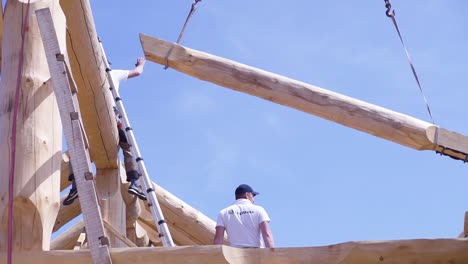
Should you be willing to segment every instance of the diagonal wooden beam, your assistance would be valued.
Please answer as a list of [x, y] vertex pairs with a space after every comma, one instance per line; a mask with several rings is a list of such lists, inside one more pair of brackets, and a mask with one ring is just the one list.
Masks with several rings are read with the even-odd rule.
[[[175, 241], [177, 241], [183, 245], [187, 245], [182, 241], [187, 241], [188, 245], [192, 245], [193, 244], [188, 242], [191, 241], [195, 244], [202, 245], [208, 245], [212, 244], [215, 228], [215, 222], [205, 215], [166, 190], [153, 182], [153, 188], [155, 189], [157, 197], [164, 215], [167, 221], [172, 235]], [[146, 205], [145, 208], [140, 216], [140, 220], [144, 220], [146, 214], [148, 215], [149, 210]], [[150, 221], [145, 221], [145, 223], [155, 228], [154, 223], [150, 223]]]
[[63, 204], [64, 199], [67, 197], [68, 193], [62, 196], [60, 200], [60, 208], [53, 228], [53, 232], [57, 231], [66, 224], [70, 221], [76, 217], [81, 214], [81, 210], [80, 203], [79, 199], [76, 199], [71, 205], [65, 206]]
[[418, 150], [434, 150], [457, 159], [466, 160], [468, 151], [468, 137], [445, 129], [424, 121], [353, 98], [282, 76], [233, 61], [178, 45], [148, 36], [140, 34], [141, 43], [147, 59], [162, 65], [167, 65], [176, 70], [202, 80], [214, 83], [224, 87], [252, 95], [314, 115], [364, 132]]
[[[166, 190], [153, 182], [153, 186], [156, 191], [157, 197], [164, 215], [169, 226], [173, 239], [181, 245], [210, 245], [214, 236], [215, 222], [205, 215]], [[71, 205], [65, 206], [61, 205], [54, 227], [54, 232], [81, 213], [79, 199], [76, 199]], [[138, 219], [155, 230], [157, 230], [147, 205], [140, 203], [142, 211]], [[66, 196], [65, 194], [61, 199], [62, 203]], [[123, 193], [124, 197], [127, 194]]]
[[76, 242], [81, 233], [84, 232], [85, 228], [84, 226], [84, 222], [81, 218], [81, 220], [77, 222], [69, 228], [63, 232], [54, 239], [51, 241], [51, 245], [50, 249], [53, 250], [60, 250], [73, 249], [76, 244]]
[[118, 238], [126, 245], [129, 247], [137, 247], [136, 245], [125, 236], [123, 235], [115, 228], [110, 224], [107, 221], [103, 220], [104, 227], [111, 233]]
[[106, 77], [105, 65], [103, 55], [100, 49], [95, 25], [89, 0], [60, 0], [60, 4], [66, 17], [67, 35], [67, 50], [71, 68], [78, 90], [78, 98], [83, 121], [90, 147], [90, 155], [97, 168], [103, 169], [110, 168], [117, 168], [118, 150], [118, 136], [116, 125], [115, 115], [113, 111], [113, 99], [109, 90], [109, 84]]
[[[141, 228], [143, 228], [146, 232], [149, 238], [149, 243], [154, 246], [163, 246], [161, 239], [159, 238], [157, 230], [141, 221], [137, 221], [137, 222]], [[178, 241], [173, 240], [176, 245], [179, 245]], [[171, 234], [172, 236], [172, 233]]]

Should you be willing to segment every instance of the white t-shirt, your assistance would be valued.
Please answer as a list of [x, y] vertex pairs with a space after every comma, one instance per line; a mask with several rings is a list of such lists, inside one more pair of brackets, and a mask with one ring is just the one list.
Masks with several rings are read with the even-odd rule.
[[260, 206], [252, 204], [249, 199], [237, 199], [234, 204], [220, 211], [217, 220], [216, 226], [220, 226], [226, 229], [228, 240], [231, 246], [240, 247], [261, 247], [261, 236], [260, 223], [265, 221], [270, 222], [270, 219], [264, 208]]
[[128, 78], [129, 71], [127, 70], [111, 70], [110, 73], [113, 83], [114, 87], [118, 93], [119, 90], [119, 87], [121, 82], [127, 80]]

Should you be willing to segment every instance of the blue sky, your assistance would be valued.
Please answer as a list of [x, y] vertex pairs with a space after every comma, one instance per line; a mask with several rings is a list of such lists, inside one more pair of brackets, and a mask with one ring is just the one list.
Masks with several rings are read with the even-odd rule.
[[[142, 76], [122, 84], [120, 91], [146, 165], [153, 180], [212, 219], [216, 219], [218, 211], [233, 202], [235, 186], [246, 182], [262, 193], [255, 201], [265, 207], [272, 220], [271, 224], [277, 247], [318, 246], [350, 241], [457, 237], [463, 228], [464, 214], [468, 209], [466, 164], [428, 151], [417, 151], [308, 114], [196, 79], [149, 61]], [[384, 1], [264, 1], [204, 1], [200, 2], [180, 44], [312, 84], [427, 121], [431, 122], [391, 20], [385, 16]], [[468, 69], [466, 1], [457, 0], [401, 1], [391, 1], [437, 125], [464, 134], [468, 134], [466, 101], [468, 97]], [[110, 4], [106, 1], [91, 1], [96, 26], [114, 68], [130, 68], [142, 54], [138, 32], [175, 42], [192, 3], [188, 0], [132, 2], [117, 0]]]

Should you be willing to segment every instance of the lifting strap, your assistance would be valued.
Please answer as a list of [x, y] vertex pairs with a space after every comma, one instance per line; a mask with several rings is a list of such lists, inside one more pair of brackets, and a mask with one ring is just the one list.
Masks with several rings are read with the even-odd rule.
[[[192, 3], [191, 8], [186, 19], [177, 39], [176, 44], [180, 44], [180, 42], [185, 32], [187, 26], [191, 18], [196, 10], [196, 7], [199, 1], [200, 2], [203, 0], [196, 0]], [[172, 52], [172, 48], [173, 50], [172, 46], [171, 48], [168, 52], [165, 59], [166, 63], [165, 64], [164, 69], [166, 69], [170, 66], [168, 65], [169, 63], [168, 58]]]
[[415, 69], [414, 65], [410, 56], [407, 48], [403, 40], [399, 27], [395, 18], [395, 11], [391, 9], [391, 5], [389, 1], [390, 0], [383, 0], [385, 1], [385, 5], [387, 9], [386, 12], [386, 16], [390, 18], [391, 18], [399, 37], [401, 43], [403, 47], [410, 66], [414, 77], [419, 88], [421, 94], [425, 103], [428, 113], [433, 124], [435, 124], [434, 118], [433, 118], [429, 104], [424, 93], [418, 76]]

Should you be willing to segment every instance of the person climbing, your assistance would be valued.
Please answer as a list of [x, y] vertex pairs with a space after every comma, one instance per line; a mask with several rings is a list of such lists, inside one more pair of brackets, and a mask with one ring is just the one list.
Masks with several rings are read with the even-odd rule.
[[[127, 192], [136, 196], [142, 200], [147, 200], [146, 196], [138, 182], [140, 174], [138, 171], [136, 161], [131, 152], [131, 145], [129, 143], [121, 121], [119, 113], [116, 107], [114, 105], [114, 112], [116, 117], [118, 133], [119, 133], [119, 145], [122, 150], [124, 158], [124, 165], [126, 172], [126, 180], [131, 183]], [[134, 68], [130, 70], [115, 70], [109, 71], [114, 85], [114, 89], [118, 90], [121, 82], [125, 81], [125, 80], [139, 76], [143, 73], [145, 62], [146, 62], [144, 58], [138, 58]], [[72, 186], [67, 197], [63, 200], [63, 205], [71, 205], [78, 196], [77, 188], [72, 168], [70, 163], [70, 173], [68, 180], [72, 182]]]

